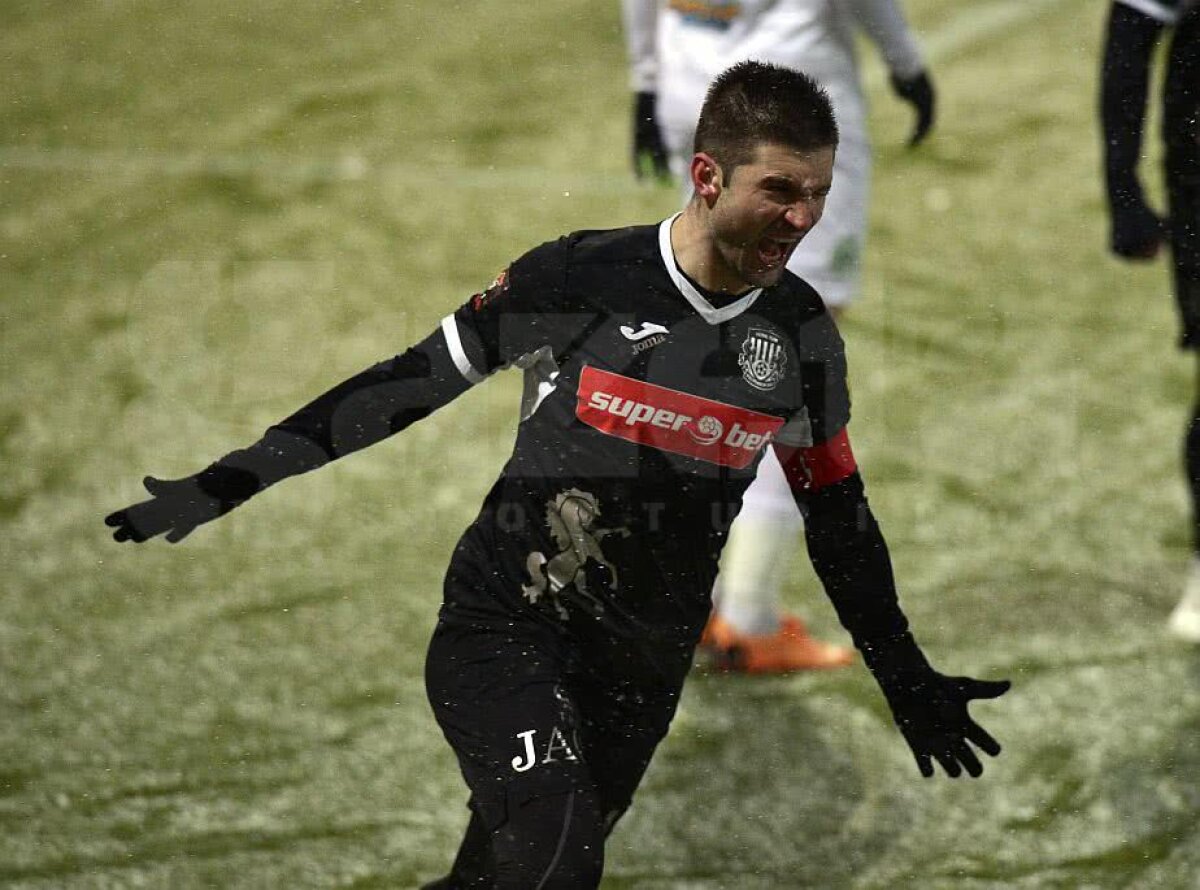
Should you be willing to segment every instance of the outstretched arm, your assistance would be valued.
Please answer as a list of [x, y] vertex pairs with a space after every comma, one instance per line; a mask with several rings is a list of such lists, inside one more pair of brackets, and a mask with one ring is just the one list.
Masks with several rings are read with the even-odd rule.
[[148, 476], [143, 483], [152, 498], [106, 516], [116, 540], [140, 542], [164, 533], [169, 542], [178, 542], [200, 525], [220, 517], [277, 482], [311, 470], [380, 441], [432, 413], [499, 368], [516, 363], [535, 350], [568, 341], [579, 319], [553, 310], [564, 280], [564, 243], [561, 239], [527, 253], [487, 288], [444, 319], [439, 328], [405, 352], [349, 378], [271, 428], [257, 443], [229, 454], [195, 475], [165, 482]]
[[806, 539], [812, 563], [839, 615], [887, 699], [895, 721], [913, 753], [921, 774], [932, 777], [936, 760], [951, 778], [966, 773], [979, 777], [983, 768], [972, 744], [993, 757], [1000, 752], [1000, 745], [970, 717], [967, 706], [972, 699], [997, 697], [1009, 689], [1009, 683], [944, 676], [931, 667], [913, 637], [898, 601], [888, 548], [868, 503], [844, 427], [826, 442], [807, 448], [776, 447], [796, 497], [806, 515]]
[[351, 377], [269, 429], [261, 439], [247, 448], [232, 452], [195, 475], [176, 480], [144, 479], [144, 485], [152, 498], [109, 515], [106, 520], [116, 540], [140, 542], [164, 533], [168, 542], [179, 542], [198, 526], [219, 517], [282, 479], [315, 469], [331, 461], [371, 445], [419, 420], [456, 397], [472, 385], [456, 367], [445, 333], [441, 329], [402, 354]]

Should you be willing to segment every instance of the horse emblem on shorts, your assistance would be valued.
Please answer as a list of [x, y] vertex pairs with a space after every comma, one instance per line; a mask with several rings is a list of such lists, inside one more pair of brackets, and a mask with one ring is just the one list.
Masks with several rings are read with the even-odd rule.
[[619, 584], [617, 568], [604, 556], [599, 542], [614, 533], [626, 538], [630, 533], [625, 527], [608, 529], [594, 526], [601, 513], [597, 499], [593, 494], [572, 488], [559, 494], [547, 504], [546, 523], [560, 552], [548, 557], [540, 551], [531, 552], [527, 559], [526, 568], [532, 583], [523, 586], [522, 591], [526, 599], [535, 604], [548, 595], [559, 617], [567, 621], [568, 613], [561, 599], [561, 592], [572, 585], [581, 597], [582, 605], [592, 614], [603, 613], [603, 603], [588, 589], [585, 567], [590, 560], [606, 568], [611, 576], [608, 586], [613, 591]]
[[783, 379], [787, 356], [782, 338], [770, 329], [762, 328], [751, 328], [741, 347], [738, 362], [746, 382], [751, 386], [761, 391], [770, 391]]

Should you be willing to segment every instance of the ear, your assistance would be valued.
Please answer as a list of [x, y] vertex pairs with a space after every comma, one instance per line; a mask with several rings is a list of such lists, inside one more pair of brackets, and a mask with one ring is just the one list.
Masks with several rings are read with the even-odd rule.
[[700, 152], [694, 155], [691, 161], [689, 171], [694, 193], [703, 199], [710, 206], [715, 202], [723, 187], [723, 179], [721, 169], [715, 160], [708, 153]]

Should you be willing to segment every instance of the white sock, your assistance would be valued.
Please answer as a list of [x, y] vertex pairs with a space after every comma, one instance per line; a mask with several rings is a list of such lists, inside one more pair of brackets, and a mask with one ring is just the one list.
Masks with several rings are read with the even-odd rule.
[[774, 633], [779, 627], [781, 584], [791, 563], [791, 554], [798, 545], [802, 519], [783, 471], [773, 450], [768, 448], [759, 466], [756, 477], [745, 493], [741, 511], [732, 526], [722, 560], [721, 571], [714, 594], [719, 614], [739, 633], [757, 635]]
[[740, 517], [733, 528], [724, 554], [719, 582], [720, 589], [719, 614], [738, 632], [750, 635], [771, 634], [779, 628], [781, 582], [791, 562], [790, 556], [797, 543], [799, 523], [781, 522], [776, 516], [763, 519]]

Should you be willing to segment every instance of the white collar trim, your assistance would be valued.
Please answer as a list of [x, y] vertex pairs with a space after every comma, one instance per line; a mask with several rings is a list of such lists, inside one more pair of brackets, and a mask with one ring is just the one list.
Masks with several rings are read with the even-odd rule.
[[671, 229], [674, 222], [681, 214], [677, 213], [661, 223], [659, 230], [659, 244], [662, 261], [675, 286], [688, 302], [708, 324], [714, 325], [726, 322], [746, 311], [762, 293], [762, 288], [755, 288], [734, 302], [719, 308], [713, 306], [691, 283], [683, 274], [677, 265], [671, 244]]

